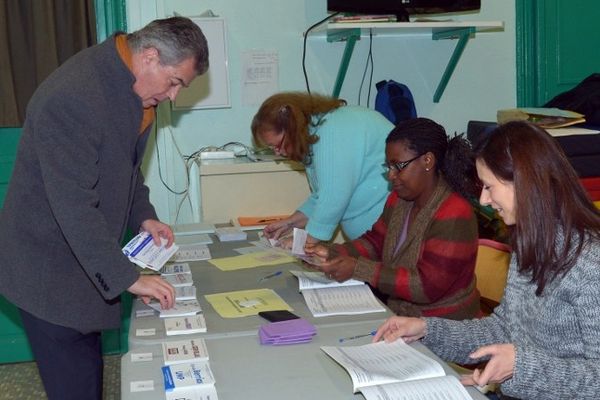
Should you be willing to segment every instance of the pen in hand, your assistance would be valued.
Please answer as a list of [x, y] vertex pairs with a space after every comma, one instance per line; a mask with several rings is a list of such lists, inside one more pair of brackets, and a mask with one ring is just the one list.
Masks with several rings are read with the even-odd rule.
[[268, 279], [278, 276], [282, 274], [282, 271], [276, 271], [276, 272], [269, 274], [259, 279], [258, 282], [261, 282]]
[[347, 341], [361, 338], [375, 335], [377, 331], [375, 330], [374, 330], [369, 333], [365, 334], [357, 335], [349, 337], [340, 338], [339, 340], [339, 344], [340, 343]]

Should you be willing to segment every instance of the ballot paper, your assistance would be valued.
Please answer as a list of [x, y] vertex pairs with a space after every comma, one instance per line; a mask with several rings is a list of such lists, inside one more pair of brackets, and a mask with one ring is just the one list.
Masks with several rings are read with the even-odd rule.
[[168, 248], [166, 249], [167, 239], [161, 238], [161, 246], [156, 246], [151, 235], [149, 232], [141, 232], [123, 247], [122, 251], [129, 259], [131, 261], [144, 268], [149, 268], [156, 271], [160, 270], [169, 259], [176, 253], [179, 248], [177, 245], [173, 244]]

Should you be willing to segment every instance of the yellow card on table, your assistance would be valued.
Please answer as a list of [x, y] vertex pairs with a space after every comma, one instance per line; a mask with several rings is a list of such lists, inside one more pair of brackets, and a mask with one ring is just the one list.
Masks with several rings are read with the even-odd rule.
[[276, 292], [270, 289], [257, 289], [255, 290], [249, 290], [229, 292], [213, 294], [204, 296], [208, 302], [212, 305], [216, 312], [224, 318], [235, 318], [256, 315], [262, 311], [287, 310], [294, 311]]
[[294, 262], [297, 259], [282, 252], [262, 251], [236, 256], [208, 260], [209, 262], [218, 268], [223, 271], [227, 271], [264, 266], [275, 265]]

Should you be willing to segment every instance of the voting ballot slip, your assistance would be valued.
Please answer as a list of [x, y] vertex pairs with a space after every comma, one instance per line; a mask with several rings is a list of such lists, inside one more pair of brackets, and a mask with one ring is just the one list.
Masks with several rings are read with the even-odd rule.
[[147, 232], [141, 232], [125, 245], [122, 250], [129, 260], [143, 268], [148, 268], [157, 271], [159, 271], [165, 264], [179, 249], [177, 245], [173, 244], [168, 248], [166, 249], [167, 239], [161, 238], [161, 246], [156, 246], [151, 235]]

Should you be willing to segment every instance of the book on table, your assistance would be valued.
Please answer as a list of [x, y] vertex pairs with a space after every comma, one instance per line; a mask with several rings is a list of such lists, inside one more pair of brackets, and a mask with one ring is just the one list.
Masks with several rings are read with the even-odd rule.
[[436, 361], [421, 353], [399, 339], [391, 343], [380, 342], [359, 346], [346, 346], [342, 347], [324, 346], [320, 348], [348, 372], [352, 380], [354, 393], [360, 391], [364, 396], [366, 400], [385, 399], [390, 400], [433, 400], [442, 398], [446, 400], [462, 400], [471, 398], [466, 390], [455, 376], [447, 376], [442, 366]]
[[209, 360], [209, 356], [205, 341], [201, 338], [194, 339], [162, 342], [162, 347], [163, 351], [164, 365], [171, 365], [181, 363], [190, 362], [207, 361]]
[[164, 321], [165, 331], [167, 336], [193, 334], [207, 332], [206, 322], [203, 314], [197, 314], [197, 315], [182, 317], [177, 317], [165, 318]]
[[207, 361], [203, 361], [201, 362], [189, 362], [171, 365], [162, 367], [165, 392], [176, 392], [189, 389], [214, 387], [215, 381], [213, 374]]
[[343, 282], [339, 282], [327, 278], [323, 272], [315, 271], [306, 271], [292, 270], [289, 272], [298, 278], [300, 292], [310, 289], [318, 289], [345, 286], [365, 285], [364, 282], [353, 279], [349, 279]]

